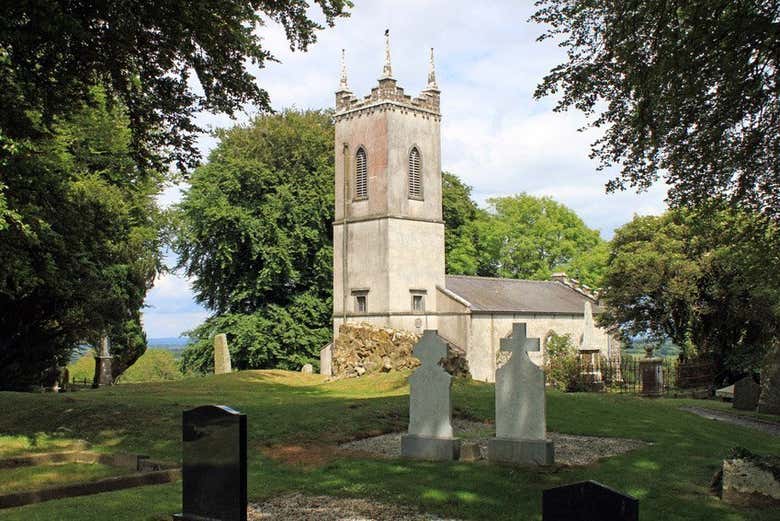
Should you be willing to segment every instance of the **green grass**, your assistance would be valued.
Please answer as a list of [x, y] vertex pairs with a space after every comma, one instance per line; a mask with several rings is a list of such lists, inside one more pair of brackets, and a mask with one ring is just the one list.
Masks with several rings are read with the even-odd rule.
[[[158, 348], [150, 348], [129, 368], [121, 376], [118, 383], [131, 383], [154, 382], [177, 380], [183, 377], [174, 353], [166, 349]], [[89, 351], [80, 358], [68, 366], [71, 379], [80, 382], [86, 379], [88, 383], [93, 380], [95, 368], [94, 353]]]
[[64, 463], [66, 464], [22, 467], [11, 469], [4, 469], [2, 479], [0, 483], [0, 494], [32, 490], [78, 482], [86, 482], [114, 476], [119, 476], [131, 473], [130, 469], [110, 466], [96, 463], [92, 464], [76, 463]]
[[[168, 460], [179, 460], [181, 410], [208, 403], [227, 404], [249, 415], [249, 497], [253, 502], [286, 491], [361, 497], [415, 505], [428, 512], [462, 519], [539, 520], [542, 489], [585, 479], [594, 479], [640, 498], [641, 520], [776, 520], [775, 512], [764, 510], [737, 510], [708, 495], [709, 481], [730, 448], [738, 444], [758, 453], [780, 453], [780, 439], [741, 427], [710, 421], [676, 409], [689, 401], [667, 399], [654, 401], [626, 395], [548, 393], [548, 430], [565, 433], [637, 438], [651, 442], [651, 446], [583, 468], [520, 469], [482, 464], [417, 462], [336, 457], [310, 466], [267, 459], [262, 451], [270, 445], [329, 445], [361, 435], [405, 429], [409, 399], [405, 376], [397, 373], [326, 383], [318, 376], [278, 371], [248, 371], [226, 375], [187, 378], [171, 383], [130, 384], [104, 389], [66, 394], [0, 393], [4, 411], [0, 418], [0, 433], [8, 440], [59, 439], [86, 439], [96, 450], [136, 452]], [[76, 498], [0, 511], [2, 520], [69, 519], [96, 520], [109, 518], [114, 521], [164, 518], [180, 507], [180, 483]], [[453, 387], [453, 403], [458, 414], [479, 419], [493, 419], [493, 386], [458, 380]]]

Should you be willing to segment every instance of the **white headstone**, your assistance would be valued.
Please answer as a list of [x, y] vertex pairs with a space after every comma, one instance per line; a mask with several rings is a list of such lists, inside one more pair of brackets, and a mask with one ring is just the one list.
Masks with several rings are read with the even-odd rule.
[[332, 376], [333, 343], [328, 343], [320, 352], [320, 374], [324, 376]]
[[447, 355], [447, 345], [434, 330], [426, 330], [418, 343], [414, 346], [413, 355], [421, 361], [421, 366], [409, 377], [410, 389], [410, 411], [409, 434], [437, 438], [451, 438], [453, 434], [451, 423], [451, 383], [452, 377], [439, 365], [439, 361]]
[[301, 373], [306, 374], [313, 374], [313, 368], [312, 364], [308, 363], [303, 365], [301, 369]]
[[597, 349], [597, 345], [595, 339], [595, 329], [592, 311], [592, 306], [590, 301], [586, 299], [584, 306], [584, 313], [583, 328], [582, 341], [580, 347], [583, 350], [590, 350]]
[[226, 334], [217, 334], [214, 338], [214, 370], [215, 374], [229, 373], [232, 371], [230, 354], [228, 348]]
[[526, 337], [526, 324], [514, 323], [511, 338], [503, 338], [500, 342], [500, 350], [511, 352], [511, 357], [505, 365], [496, 371], [496, 435], [500, 438], [525, 439], [544, 439], [546, 435], [545, 400], [545, 376], [543, 370], [531, 361], [527, 351], [540, 351], [540, 339]]

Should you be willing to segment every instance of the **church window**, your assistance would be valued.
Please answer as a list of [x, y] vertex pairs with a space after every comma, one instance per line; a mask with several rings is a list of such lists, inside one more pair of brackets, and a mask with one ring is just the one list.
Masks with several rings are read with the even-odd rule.
[[362, 147], [358, 149], [356, 154], [355, 185], [355, 199], [360, 200], [368, 198], [367, 159], [365, 149]]
[[367, 313], [367, 298], [368, 290], [352, 290], [352, 294], [354, 298], [354, 311], [357, 313]]
[[425, 312], [425, 298], [426, 290], [410, 290], [411, 296], [412, 301], [411, 302], [412, 312]]
[[421, 172], [421, 159], [419, 151], [416, 147], [413, 147], [409, 154], [408, 175], [408, 183], [409, 197], [413, 199], [423, 199]]

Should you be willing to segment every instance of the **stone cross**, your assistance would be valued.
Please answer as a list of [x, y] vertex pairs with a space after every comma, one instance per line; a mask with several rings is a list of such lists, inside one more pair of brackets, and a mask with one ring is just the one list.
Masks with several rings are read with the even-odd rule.
[[228, 347], [227, 339], [225, 334], [217, 334], [214, 338], [214, 370], [215, 374], [229, 373], [232, 371], [230, 354]]
[[514, 323], [512, 331], [512, 337], [500, 339], [500, 350], [511, 352], [511, 359], [496, 373], [496, 421], [497, 437], [520, 439], [543, 439], [546, 435], [545, 413], [544, 376], [543, 370], [533, 363], [528, 355], [529, 351], [540, 352], [540, 339], [526, 337], [526, 323]]
[[434, 460], [447, 460], [458, 459], [460, 445], [459, 441], [453, 438], [453, 431], [451, 423], [452, 406], [451, 401], [451, 386], [452, 376], [439, 365], [440, 360], [447, 355], [447, 345], [438, 335], [436, 330], [426, 330], [414, 348], [413, 355], [421, 361], [421, 365], [409, 378], [410, 390], [409, 427], [408, 434], [402, 437], [402, 455], [406, 457]]
[[546, 440], [545, 395], [545, 376], [543, 370], [530, 360], [528, 351], [540, 351], [540, 339], [527, 337], [525, 323], [514, 323], [511, 337], [500, 340], [500, 349], [511, 353], [511, 357], [507, 363], [496, 371], [495, 401], [496, 405], [496, 438], [489, 440], [489, 459], [496, 461], [523, 464], [551, 464], [553, 460], [553, 447], [551, 441]]

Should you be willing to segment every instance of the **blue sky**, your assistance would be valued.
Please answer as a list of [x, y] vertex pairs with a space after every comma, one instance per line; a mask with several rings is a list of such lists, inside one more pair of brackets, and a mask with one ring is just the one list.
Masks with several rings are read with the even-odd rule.
[[[554, 99], [533, 100], [533, 89], [545, 74], [566, 57], [553, 41], [535, 42], [543, 28], [527, 21], [532, 12], [532, 2], [500, 2], [393, 0], [356, 1], [351, 16], [319, 34], [318, 41], [305, 53], [291, 52], [280, 27], [270, 22], [259, 30], [265, 44], [282, 63], [269, 63], [264, 70], [255, 71], [259, 84], [269, 92], [273, 108], [322, 108], [332, 106], [338, 84], [340, 51], [344, 47], [350, 87], [357, 96], [366, 95], [381, 73], [384, 54], [384, 29], [390, 28], [393, 72], [400, 85], [413, 95], [423, 89], [427, 79], [429, 48], [435, 49], [438, 84], [442, 92], [442, 166], [472, 186], [475, 199], [482, 204], [489, 197], [525, 192], [535, 195], [548, 195], [574, 209], [591, 228], [599, 229], [605, 238], [610, 238], [615, 228], [631, 219], [634, 214], [657, 214], [664, 210], [665, 187], [659, 184], [644, 194], [629, 192], [607, 195], [603, 189], [610, 173], [596, 172], [596, 163], [588, 158], [589, 144], [599, 137], [594, 131], [578, 132], [586, 120], [580, 113], [553, 113]], [[149, 337], [171, 337], [197, 326], [209, 313], [194, 302], [188, 281], [173, 273], [160, 278], [147, 297], [143, 323]], [[200, 123], [209, 128], [227, 127], [246, 120], [253, 114], [251, 108], [235, 120], [220, 115], [200, 114]], [[164, 206], [176, 202], [185, 187], [170, 187], [159, 200]], [[198, 141], [205, 156], [214, 145], [214, 139], [205, 135]]]

